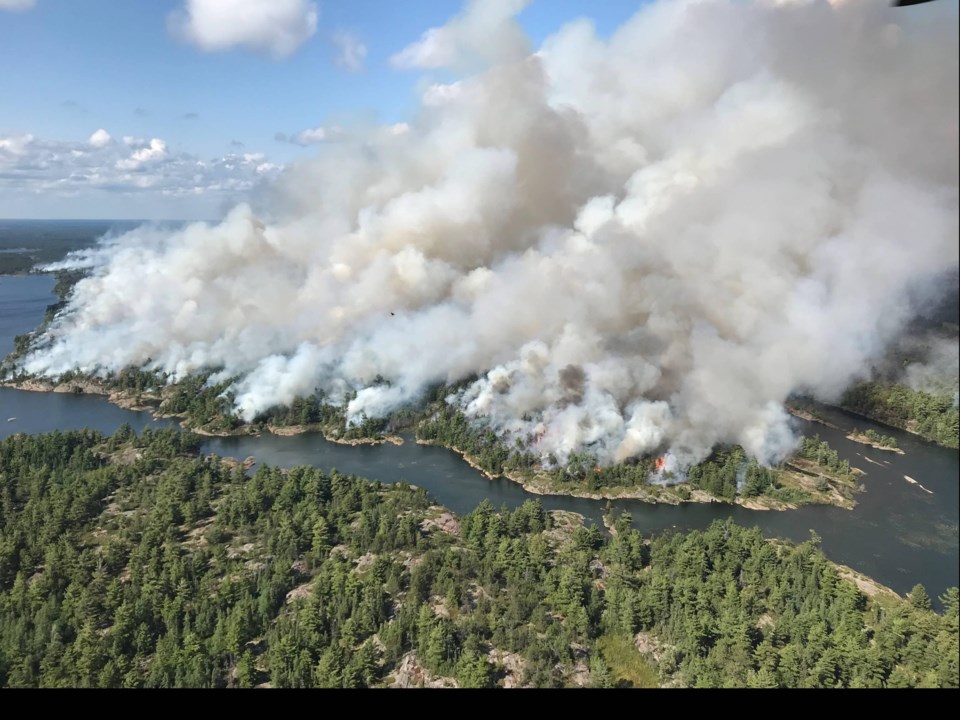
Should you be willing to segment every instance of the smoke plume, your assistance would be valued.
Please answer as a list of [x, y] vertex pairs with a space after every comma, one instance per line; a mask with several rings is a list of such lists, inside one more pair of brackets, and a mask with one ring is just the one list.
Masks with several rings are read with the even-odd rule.
[[960, 385], [960, 350], [955, 332], [950, 334], [934, 331], [919, 334], [912, 334], [904, 337], [897, 343], [891, 357], [877, 368], [881, 376], [903, 384], [914, 390], [937, 395], [953, 395]]
[[339, 396], [356, 389], [349, 414], [377, 416], [418, 400], [427, 385], [479, 375], [481, 379], [450, 400], [506, 438], [536, 438], [543, 455], [590, 450], [602, 464], [667, 450], [671, 470], [699, 460], [717, 443], [735, 442], [766, 463], [780, 458], [794, 442], [781, 404], [797, 390], [834, 398], [889, 346], [912, 316], [911, 299], [930, 277], [958, 264], [958, 51], [956, 2], [903, 10], [869, 0], [791, 2], [677, 1], [649, 3], [606, 40], [584, 19], [564, 26], [535, 52], [519, 41], [518, 0], [474, 1], [449, 27], [432, 30], [394, 62], [398, 67], [468, 67], [471, 73], [448, 85], [425, 85], [423, 107], [407, 125], [362, 133], [321, 148], [319, 157], [288, 169], [261, 208], [237, 207], [218, 225], [195, 224], [173, 233], [145, 227], [69, 259], [65, 265], [91, 270], [25, 368], [52, 376], [74, 368], [100, 373], [143, 364], [182, 376], [210, 367], [241, 378], [234, 387], [238, 412], [246, 419], [320, 388]]

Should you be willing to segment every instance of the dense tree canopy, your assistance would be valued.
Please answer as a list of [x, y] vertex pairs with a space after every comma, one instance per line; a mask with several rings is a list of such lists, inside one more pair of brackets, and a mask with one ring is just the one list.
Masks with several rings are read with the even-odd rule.
[[957, 686], [958, 592], [953, 588], [943, 597], [944, 613], [935, 613], [923, 588], [914, 588], [906, 602], [891, 595], [868, 598], [822, 555], [815, 538], [798, 546], [765, 540], [758, 531], [719, 521], [705, 531], [644, 538], [621, 515], [612, 538], [530, 501], [513, 512], [485, 503], [458, 521], [409, 485], [387, 486], [308, 467], [285, 472], [261, 466], [250, 476], [236, 463], [195, 456], [196, 437], [168, 430], [146, 431], [138, 438], [126, 427], [109, 439], [90, 431], [15, 437], [0, 442], [0, 686], [240, 687], [267, 684], [280, 687], [446, 684], [466, 687], [624, 684], [626, 662], [646, 663], [664, 684], [700, 686]]
[[903, 385], [871, 382], [854, 386], [843, 396], [842, 405], [847, 409], [892, 426], [916, 433], [925, 438], [947, 447], [957, 448], [960, 443], [960, 414], [953, 395], [936, 395], [912, 389]]

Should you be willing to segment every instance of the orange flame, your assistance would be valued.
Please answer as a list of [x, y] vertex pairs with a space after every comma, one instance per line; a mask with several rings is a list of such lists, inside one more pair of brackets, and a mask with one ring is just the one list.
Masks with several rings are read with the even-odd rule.
[[655, 461], [655, 469], [659, 471], [663, 469], [666, 465], [666, 461], [665, 457], [658, 457]]

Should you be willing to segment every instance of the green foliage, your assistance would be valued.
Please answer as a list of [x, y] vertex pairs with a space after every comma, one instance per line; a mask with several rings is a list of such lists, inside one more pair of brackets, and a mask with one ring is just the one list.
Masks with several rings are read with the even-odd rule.
[[210, 383], [211, 372], [198, 375], [191, 375], [174, 385], [172, 391], [160, 407], [161, 411], [168, 414], [183, 416], [190, 427], [201, 428], [216, 432], [228, 432], [240, 426], [241, 422], [233, 411], [233, 398], [229, 390], [235, 379], [230, 379], [217, 383]]
[[[728, 450], [721, 449], [714, 452], [712, 456], [702, 463], [691, 468], [688, 473], [687, 480], [690, 484], [712, 495], [732, 501], [736, 496], [741, 473], [746, 461], [745, 454], [742, 448], [735, 447]], [[772, 481], [771, 472], [752, 461], [747, 467], [745, 479], [747, 492], [759, 495], [769, 487]]]
[[936, 395], [912, 389], [902, 385], [890, 385], [877, 382], [869, 382], [852, 387], [844, 396], [841, 402], [842, 406], [852, 411], [892, 426], [916, 433], [927, 439], [947, 447], [956, 448], [960, 445], [960, 415], [951, 395]]
[[129, 367], [107, 379], [113, 388], [123, 391], [139, 393], [160, 391], [168, 384], [168, 374], [160, 372]]
[[928, 594], [922, 584], [916, 584], [909, 594], [909, 599], [912, 606], [920, 610], [930, 610], [932, 606], [932, 602]]
[[418, 439], [430, 441], [466, 454], [484, 470], [495, 475], [501, 475], [508, 467], [518, 467], [531, 468], [539, 462], [538, 458], [532, 453], [516, 449], [511, 452], [500, 440], [492, 430], [470, 422], [457, 408], [444, 402], [437, 404], [433, 416], [419, 424], [417, 431]]
[[[437, 511], [423, 491], [403, 484], [387, 486], [312, 468], [285, 471], [261, 466], [250, 476], [235, 464], [196, 456], [197, 437], [169, 430], [145, 431], [139, 438], [126, 426], [110, 439], [91, 431], [12, 437], [0, 443], [0, 686], [159, 687], [361, 687], [387, 684], [412, 657], [428, 678], [444, 677], [466, 688], [501, 685], [509, 671], [515, 683], [537, 686], [655, 684], [651, 661], [635, 651], [634, 636], [653, 637], [661, 679], [694, 686], [958, 686], [958, 590], [943, 595], [944, 614], [934, 613], [924, 590], [915, 587], [908, 602], [871, 603], [826, 560], [815, 540], [796, 547], [764, 540], [759, 533], [724, 521], [703, 531], [644, 539], [624, 514], [616, 520], [617, 536], [607, 539], [595, 528], [559, 526], [537, 501], [510, 511], [485, 502], [461, 520], [455, 535], [430, 528]], [[499, 658], [517, 658], [508, 668]]]
[[310, 425], [319, 423], [335, 425], [342, 427], [345, 422], [345, 415], [342, 409], [322, 402], [322, 395], [318, 394], [303, 398], [296, 398], [288, 408], [276, 408], [263, 414], [258, 420], [279, 426]]
[[[891, 448], [897, 448], [897, 442], [895, 438], [891, 436], [881, 434], [871, 429], [864, 431], [864, 435], [869, 441], [882, 447]], [[853, 433], [856, 434], [858, 430], [854, 429]]]
[[676, 667], [686, 683], [695, 686], [867, 687], [901, 683], [914, 686], [933, 678], [942, 686], [956, 686], [956, 591], [951, 589], [943, 617], [909, 603], [882, 606], [867, 600], [852, 583], [841, 580], [835, 567], [823, 557], [816, 539], [798, 546], [765, 541], [758, 530], [741, 529], [728, 521], [714, 523], [706, 532], [653, 538], [650, 550], [651, 573], [634, 577], [614, 574], [608, 585], [603, 624], [612, 631], [623, 631], [625, 607], [633, 628], [652, 633], [667, 646], [667, 665]]
[[820, 441], [819, 434], [812, 437], [803, 437], [796, 455], [811, 461], [839, 480], [849, 483], [855, 482], [856, 478], [847, 460], [842, 460], [837, 452], [825, 441]]

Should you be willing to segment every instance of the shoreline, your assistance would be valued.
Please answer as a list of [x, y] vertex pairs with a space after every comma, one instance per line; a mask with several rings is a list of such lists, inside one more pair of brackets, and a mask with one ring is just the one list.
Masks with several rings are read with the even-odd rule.
[[800, 419], [819, 424], [832, 429], [843, 431], [843, 429], [823, 418], [813, 414], [808, 411], [790, 405], [786, 405], [785, 408], [789, 414]]
[[[573, 489], [562, 491], [539, 484], [535, 480], [516, 473], [505, 472], [498, 475], [490, 472], [485, 469], [471, 456], [465, 451], [428, 440], [416, 439], [418, 445], [443, 448], [461, 456], [465, 463], [491, 481], [502, 479], [518, 484], [526, 491], [532, 494], [540, 496], [551, 496], [570, 497], [597, 501], [604, 500], [639, 500], [655, 504], [662, 504], [679, 505], [684, 502], [681, 498], [674, 496], [670, 499], [655, 495], [646, 490], [625, 488], [625, 492], [617, 494], [611, 494], [609, 490], [596, 492]], [[723, 502], [708, 496], [709, 500], [696, 500], [692, 502]]]
[[[956, 447], [943, 444], [909, 428], [889, 423], [877, 418], [869, 416], [843, 405], [832, 405], [822, 404], [823, 407], [844, 413], [854, 418], [868, 422], [887, 430], [902, 432], [924, 443], [937, 447], [957, 451]], [[787, 412], [793, 416], [831, 428], [846, 433], [846, 430], [828, 421], [805, 410], [788, 405], [784, 405]], [[875, 446], [871, 443], [848, 437], [851, 441], [873, 446], [880, 450], [892, 450], [894, 449], [881, 446]], [[902, 452], [898, 454], [907, 454], [898, 448]]]
[[[458, 448], [450, 447], [427, 440], [417, 439], [416, 443], [420, 445], [444, 448], [461, 456], [466, 463], [490, 480], [504, 479], [517, 484], [527, 492], [539, 496], [569, 497], [597, 501], [636, 500], [650, 504], [659, 504], [677, 506], [688, 504], [720, 504], [737, 505], [752, 511], [775, 511], [779, 512], [799, 509], [801, 505], [762, 496], [747, 498], [739, 496], [732, 502], [711, 495], [697, 488], [690, 488], [690, 497], [685, 499], [662, 489], [659, 493], [647, 488], [623, 488], [623, 492], [616, 492], [619, 488], [595, 491], [587, 491], [575, 489], [559, 490], [536, 482], [536, 476], [530, 478], [518, 473], [505, 472], [500, 475], [493, 474], [481, 467], [475, 458]], [[852, 501], [849, 505], [829, 504], [846, 509], [853, 509]]]
[[879, 419], [865, 415], [853, 409], [843, 406], [830, 406], [836, 409], [855, 417], [879, 426], [885, 429], [897, 431], [905, 433], [909, 435], [923, 443], [939, 448], [943, 448], [957, 452], [958, 448], [954, 446], [943, 444], [918, 432], [907, 427], [903, 427], [889, 423]]
[[[549, 479], [543, 475], [531, 477], [517, 472], [505, 472], [499, 476], [485, 470], [477, 460], [464, 451], [428, 440], [415, 439], [418, 445], [441, 447], [459, 455], [465, 463], [491, 481], [503, 478], [518, 485], [532, 495], [566, 497], [598, 501], [605, 500], [636, 500], [650, 504], [680, 505], [717, 503], [741, 506], [745, 509], [760, 512], [797, 510], [804, 504], [829, 505], [851, 510], [857, 503], [834, 490], [827, 498], [833, 502], [796, 503], [783, 501], [767, 496], [744, 497], [739, 495], [732, 501], [713, 496], [699, 489], [684, 485], [689, 491], [686, 499], [660, 486], [603, 488], [596, 491], [567, 488], [558, 489], [549, 485]], [[308, 434], [320, 434], [327, 442], [349, 446], [379, 446], [389, 443], [401, 447], [405, 442], [402, 437], [391, 435], [372, 438], [347, 439], [330, 434], [318, 425], [265, 426], [261, 427], [245, 424], [231, 430], [212, 430], [202, 427], [189, 427], [184, 414], [164, 413], [159, 409], [163, 397], [147, 396], [158, 404], [145, 403], [139, 393], [134, 396], [128, 391], [111, 391], [100, 381], [93, 379], [73, 380], [57, 385], [49, 381], [32, 378], [20, 381], [10, 380], [0, 382], [0, 386], [32, 392], [51, 392], [65, 394], [85, 394], [103, 397], [110, 403], [127, 410], [150, 413], [154, 419], [178, 419], [180, 428], [204, 437], [231, 437], [258, 436], [265, 432], [281, 437], [291, 437]], [[787, 408], [791, 414], [825, 424], [829, 424], [794, 408]]]
[[187, 418], [184, 414], [163, 412], [160, 408], [163, 398], [151, 394], [146, 398], [155, 402], [144, 402], [142, 397], [138, 400], [135, 394], [121, 390], [110, 391], [102, 382], [93, 379], [73, 380], [56, 385], [49, 380], [30, 379], [19, 381], [12, 380], [0, 381], [0, 386], [28, 392], [90, 395], [102, 397], [112, 404], [125, 410], [148, 413], [156, 420], [168, 419], [178, 420], [181, 428], [201, 436], [222, 438], [233, 437], [258, 436], [265, 432], [282, 437], [290, 437], [308, 434], [321, 434], [326, 441], [340, 445], [359, 446], [364, 445], [377, 446], [389, 443], [400, 447], [405, 441], [401, 436], [388, 435], [377, 438], [367, 438], [347, 439], [328, 434], [321, 425], [301, 425], [279, 426], [268, 424], [262, 427], [245, 423], [232, 430], [214, 430], [204, 427], [194, 427], [187, 424]]
[[851, 432], [845, 436], [850, 441], [865, 445], [877, 450], [895, 453], [902, 456], [907, 454], [901, 449], [902, 448], [885, 446], [871, 440], [864, 434]]
[[[846, 439], [881, 451], [893, 452], [900, 455], [906, 455], [905, 451], [898, 447], [885, 446], [872, 440], [864, 432], [849, 431], [831, 422], [808, 411], [790, 406], [786, 406], [787, 411], [792, 415], [801, 419], [814, 423], [845, 433]], [[881, 423], [874, 419], [858, 414], [839, 406], [826, 406], [855, 416], [876, 424], [922, 437], [903, 428], [897, 428]]]

